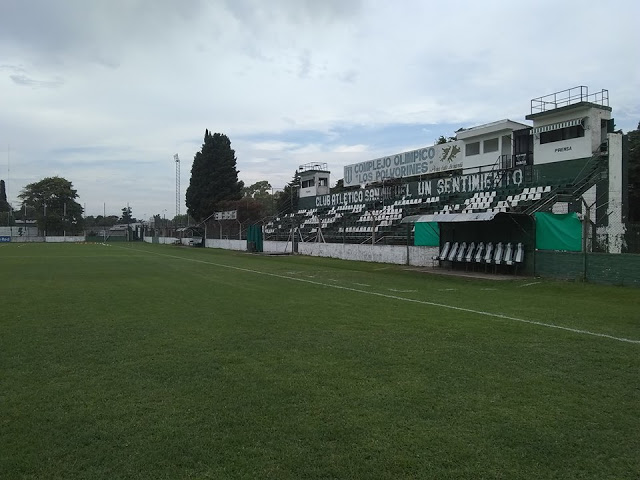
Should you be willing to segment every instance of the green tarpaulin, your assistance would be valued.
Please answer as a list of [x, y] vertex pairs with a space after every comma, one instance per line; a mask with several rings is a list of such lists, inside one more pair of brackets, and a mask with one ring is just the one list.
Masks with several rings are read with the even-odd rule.
[[578, 252], [582, 250], [582, 227], [581, 222], [578, 218], [576, 213], [560, 214], [555, 214], [543, 212], [535, 212], [536, 226], [536, 248], [540, 250], [573, 251]]
[[263, 242], [262, 229], [261, 225], [249, 225], [247, 232], [247, 250], [251, 252], [263, 252]]
[[414, 246], [439, 246], [440, 235], [438, 222], [419, 222], [421, 223], [415, 223]]

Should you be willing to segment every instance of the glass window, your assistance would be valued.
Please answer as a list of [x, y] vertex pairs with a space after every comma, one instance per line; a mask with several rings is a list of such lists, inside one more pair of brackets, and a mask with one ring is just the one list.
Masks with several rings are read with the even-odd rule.
[[479, 155], [480, 151], [480, 142], [475, 142], [473, 143], [466, 144], [465, 149], [465, 156]]
[[584, 129], [581, 125], [574, 126], [540, 133], [540, 143], [543, 144], [549, 143], [576, 138], [583, 137], [585, 136]]
[[483, 143], [483, 153], [495, 152], [498, 151], [499, 146], [499, 142], [498, 138], [494, 138], [494, 139], [485, 140]]

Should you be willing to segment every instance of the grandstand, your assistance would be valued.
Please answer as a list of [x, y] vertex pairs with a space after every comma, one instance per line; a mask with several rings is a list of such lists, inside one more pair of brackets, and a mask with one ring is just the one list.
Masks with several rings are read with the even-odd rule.
[[[344, 166], [344, 190], [328, 190], [330, 173], [325, 164], [308, 164], [300, 168], [298, 211], [276, 216], [264, 225], [265, 240], [294, 239], [299, 242], [326, 242], [422, 245], [436, 247], [442, 252], [446, 244], [458, 246], [452, 261], [487, 256], [476, 251], [480, 245], [498, 247], [488, 262], [495, 268], [521, 253], [522, 272], [530, 271], [529, 254], [546, 242], [555, 250], [579, 251], [583, 250], [622, 253], [624, 241], [625, 179], [621, 133], [615, 133], [607, 89], [591, 94], [583, 85], [533, 99], [527, 119], [532, 126], [506, 119], [458, 131], [454, 141]], [[566, 239], [578, 235], [578, 243]], [[431, 233], [424, 234], [426, 225]]]

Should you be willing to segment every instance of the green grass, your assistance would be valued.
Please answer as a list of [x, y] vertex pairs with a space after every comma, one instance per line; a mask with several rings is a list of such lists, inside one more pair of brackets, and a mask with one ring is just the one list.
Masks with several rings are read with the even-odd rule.
[[0, 319], [0, 479], [174, 479], [178, 478], [371, 479], [636, 479], [640, 477], [640, 344], [518, 321], [510, 317], [640, 341], [639, 291], [632, 289], [530, 279], [504, 282], [443, 277], [401, 267], [305, 257], [268, 257], [221, 251], [147, 245], [83, 245], [13, 244], [0, 246], [1, 300]]

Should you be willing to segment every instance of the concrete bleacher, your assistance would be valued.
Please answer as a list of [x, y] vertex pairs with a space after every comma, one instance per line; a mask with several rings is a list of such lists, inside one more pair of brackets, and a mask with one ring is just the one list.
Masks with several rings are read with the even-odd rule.
[[297, 229], [302, 240], [317, 239], [317, 235], [320, 229], [326, 242], [334, 242], [361, 243], [371, 238], [375, 233], [375, 242], [380, 241], [384, 238], [385, 243], [406, 243], [406, 225], [400, 223], [405, 216], [442, 213], [459, 214], [488, 212], [497, 213], [531, 213], [541, 206], [551, 210], [554, 198], [563, 191], [562, 186], [546, 184], [527, 188], [513, 187], [470, 194], [459, 193], [444, 195], [419, 197], [403, 196], [394, 200], [389, 200], [389, 205], [381, 205], [380, 201], [367, 204], [363, 203], [304, 209], [276, 217], [265, 224], [265, 234], [268, 238], [285, 237], [290, 234], [292, 227]]

